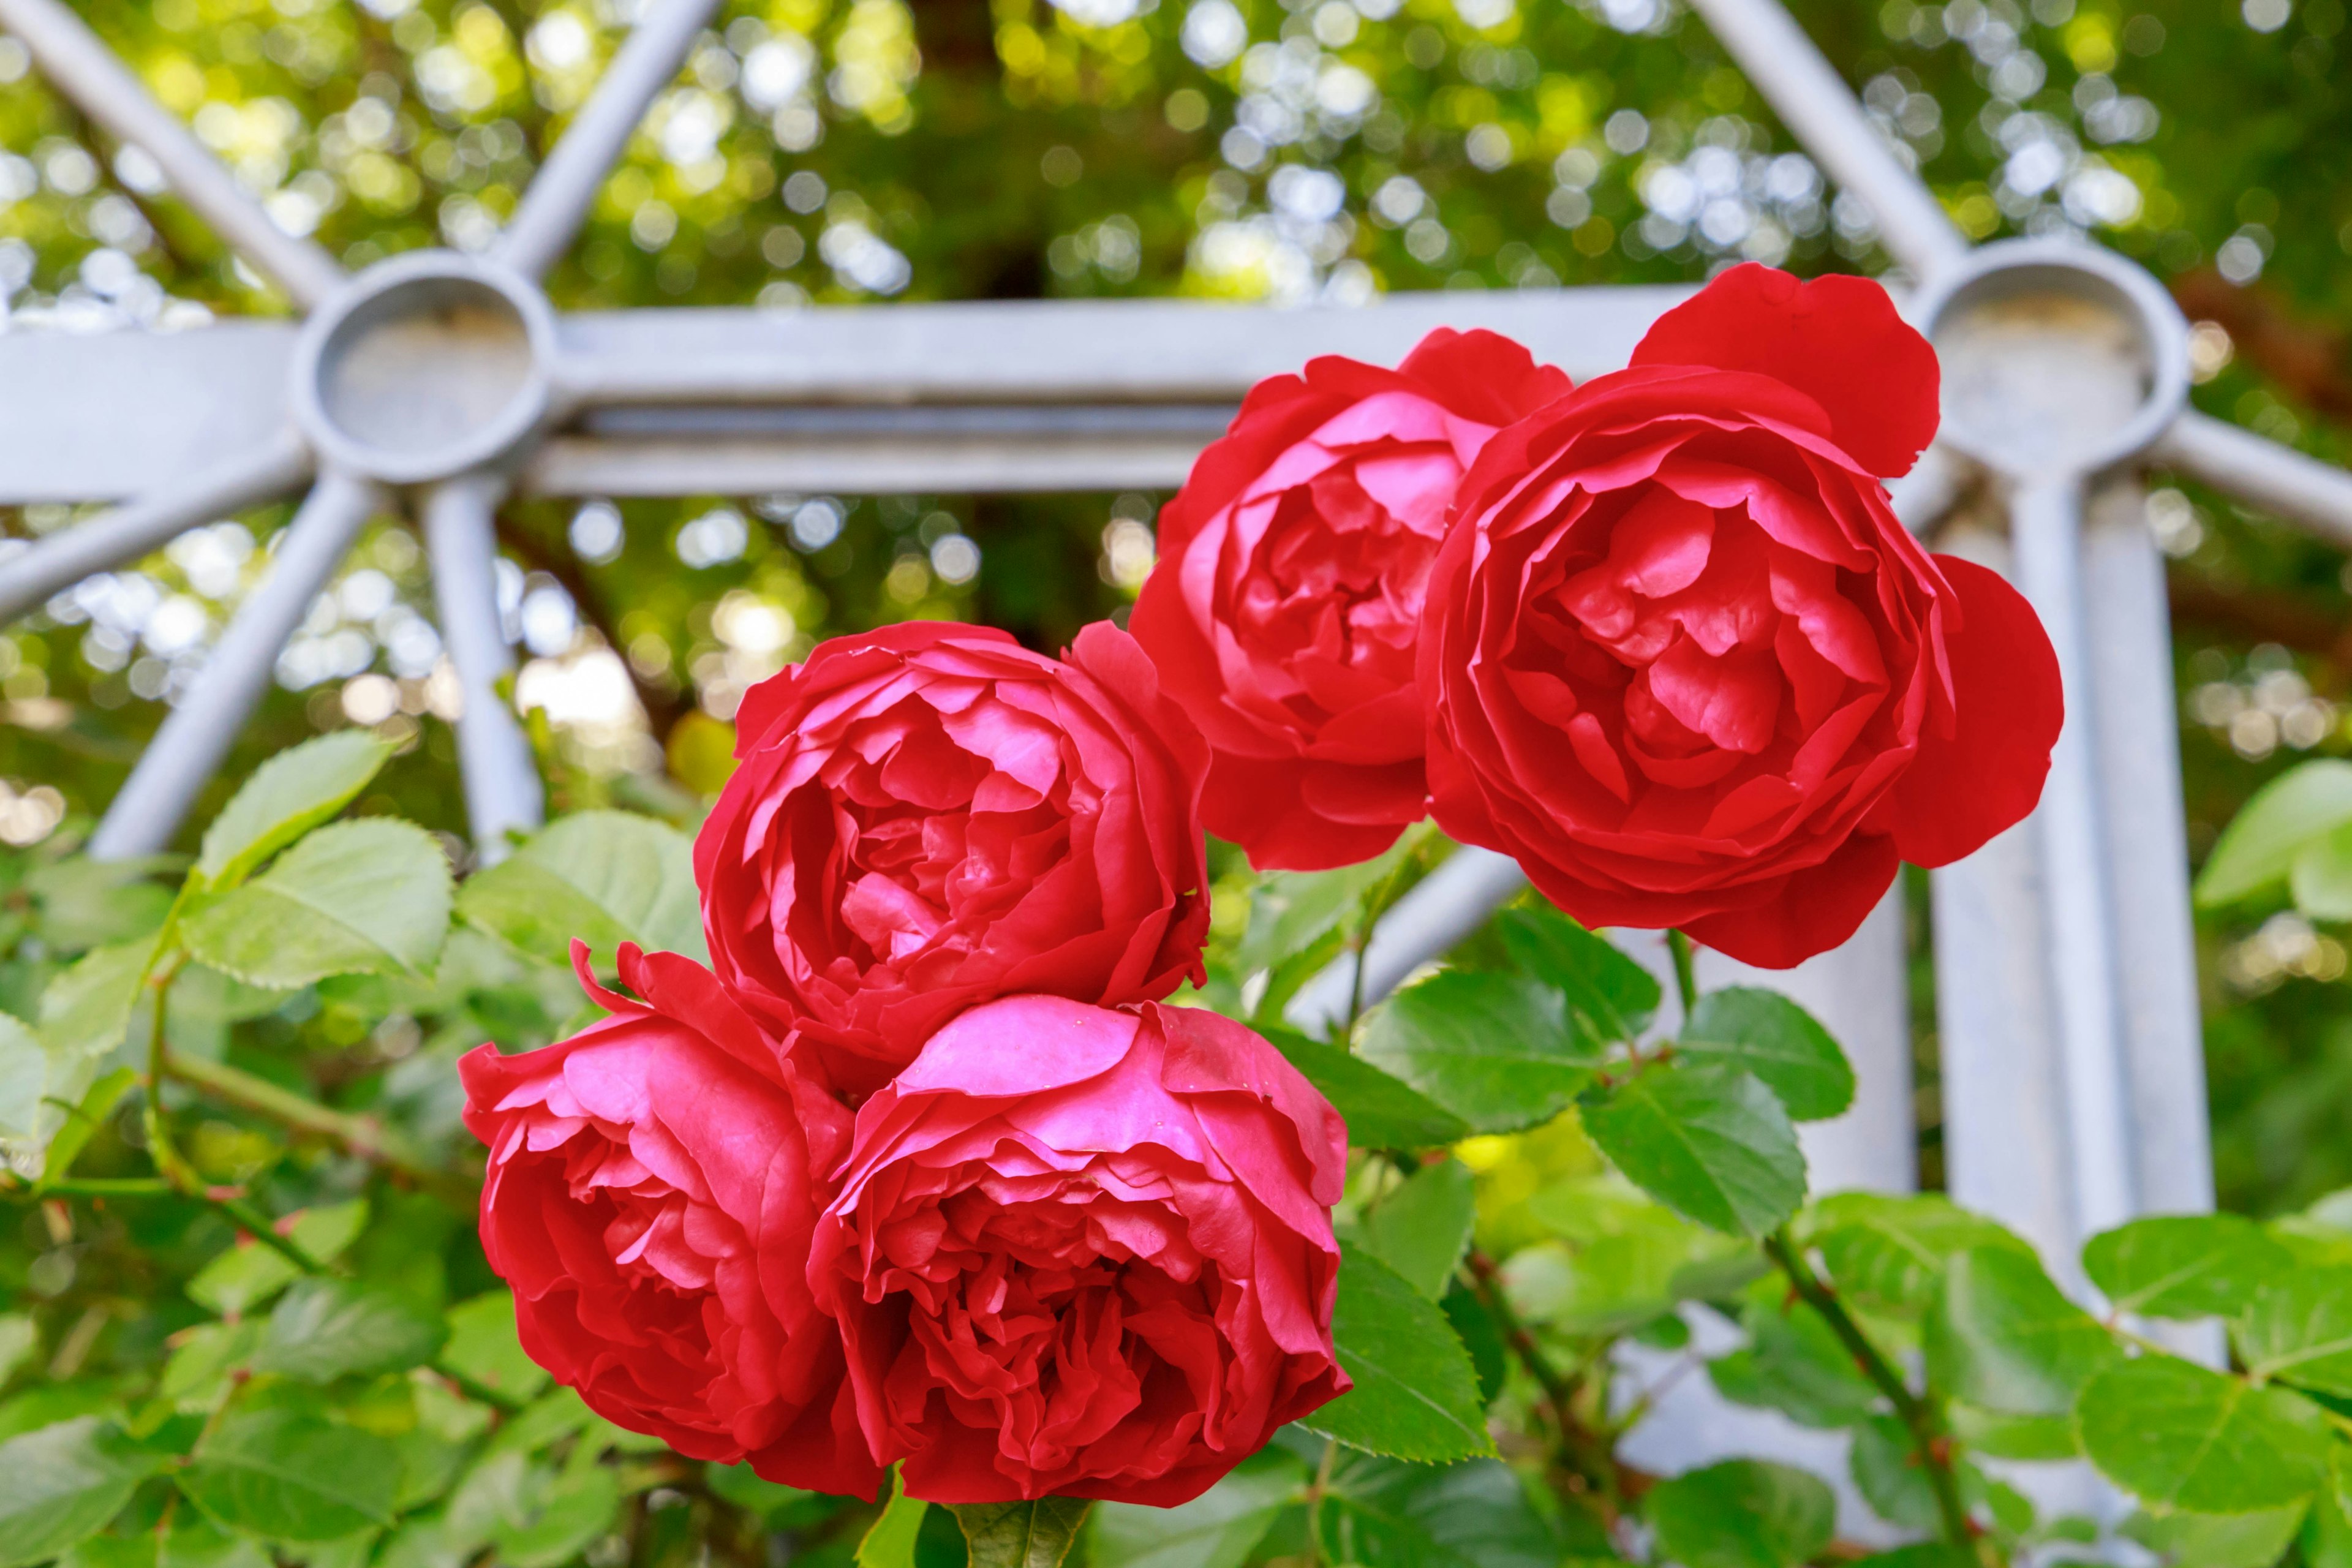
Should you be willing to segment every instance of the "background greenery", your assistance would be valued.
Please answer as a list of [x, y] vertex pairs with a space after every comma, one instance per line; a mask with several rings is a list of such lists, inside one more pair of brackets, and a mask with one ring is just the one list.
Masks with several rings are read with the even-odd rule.
[[[655, 113], [550, 289], [561, 307], [1165, 293], [1345, 301], [1377, 290], [1692, 279], [1742, 254], [1811, 270], [1881, 268], [1865, 213], [1834, 200], [1696, 20], [1669, 0], [737, 0]], [[1851, 4], [1801, 3], [1797, 13], [1975, 237], [2080, 226], [2149, 265], [2200, 323], [2200, 405], [2339, 461], [2352, 454], [2352, 139], [2342, 0]], [[704, 497], [605, 510], [515, 505], [499, 521], [524, 680], [558, 810], [620, 805], [689, 827], [721, 773], [740, 691], [830, 633], [919, 615], [985, 619], [1048, 649], [1129, 602], [1149, 563], [1153, 495], [1043, 498]], [[410, 247], [478, 243], [520, 187], [630, 19], [625, 1], [92, 0], [78, 7], [258, 191], [355, 266]], [[74, 959], [160, 926], [180, 864], [101, 871], [66, 858], [246, 587], [283, 511], [259, 512], [73, 593], [0, 637], [0, 1012], [37, 1022], [43, 991]], [[2349, 752], [2347, 594], [2339, 553], [2188, 487], [2160, 486], [2148, 510], [2171, 566], [2191, 848], [2200, 860], [2252, 789], [2298, 758]], [[453, 1055], [486, 1037], [512, 1047], [549, 1039], [573, 1016], [576, 992], [545, 960], [461, 923], [429, 987], [348, 975], [262, 994], [193, 974], [175, 990], [174, 1046], [432, 1144], [453, 1137]], [[9, 327], [174, 326], [283, 309], [127, 156], [93, 136], [0, 38], [0, 287]], [[2340, 936], [2273, 890], [2201, 918], [2200, 952], [2222, 1202], [2259, 1216], [2288, 1215], [2352, 1180], [2352, 1053]], [[0, 1279], [26, 1313], [0, 1428], [26, 1431], [152, 1380], [220, 1304], [189, 1289], [234, 1230], [207, 1205], [10, 1200]], [[308, 735], [364, 722], [395, 752], [352, 808], [436, 830], [462, 870], [461, 818], [419, 551], [404, 519], [383, 518], [316, 612], [198, 822], [260, 761]], [[340, 1133], [211, 1099], [176, 1112], [193, 1165], [277, 1213], [342, 1214], [349, 1268], [429, 1310], [495, 1298], [467, 1225], [427, 1190], [371, 1174]], [[532, 1450], [531, 1487], [614, 1467], [630, 1526], [594, 1549], [652, 1563], [711, 1552], [755, 1562], [800, 1506], [573, 1427]], [[1476, 1146], [1482, 1247], [1549, 1258], [1608, 1239], [1541, 1194], [1601, 1178], [1591, 1146], [1563, 1131]], [[1368, 888], [1349, 883], [1307, 926], [1281, 920], [1298, 890], [1234, 880], [1219, 910], [1234, 987], [1297, 950], [1342, 941]], [[1933, 1015], [1918, 900], [1922, 1166], [1937, 1173]], [[136, 1113], [108, 1119], [82, 1155], [90, 1179], [146, 1170]], [[0, 510], [10, 539], [66, 526], [66, 509]], [[536, 1492], [498, 1515], [518, 1531], [545, 1510]]]

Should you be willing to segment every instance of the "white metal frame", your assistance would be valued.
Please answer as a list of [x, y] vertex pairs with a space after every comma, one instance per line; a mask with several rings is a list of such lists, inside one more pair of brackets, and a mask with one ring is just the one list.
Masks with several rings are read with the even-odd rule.
[[[1391, 297], [1366, 309], [1285, 310], [1162, 301], [554, 313], [540, 290], [652, 98], [677, 74], [715, 0], [656, 0], [486, 256], [412, 254], [352, 278], [317, 244], [285, 234], [59, 0], [0, 0], [0, 17], [57, 88], [101, 127], [151, 153], [179, 196], [306, 314], [302, 325], [240, 321], [169, 336], [0, 334], [0, 500], [121, 502], [0, 563], [0, 620], [218, 516], [310, 488], [268, 571], [105, 816], [93, 852], [125, 857], [164, 846], [264, 689], [275, 656], [370, 514], [405, 499], [422, 518], [444, 638], [465, 693], [458, 731], [474, 841], [486, 859], [541, 816], [540, 783], [498, 681], [512, 663], [492, 596], [493, 510], [510, 488], [541, 494], [1071, 489], [1173, 485], [1251, 382], [1327, 351], [1391, 362], [1433, 324], [1495, 326], [1582, 377], [1621, 365], [1648, 324], [1688, 290], [1654, 287]], [[2083, 1236], [2133, 1214], [2211, 1205], [2163, 577], [2137, 506], [2139, 467], [2169, 466], [2337, 541], [2352, 544], [2352, 476], [2185, 407], [2185, 325], [2152, 278], [2087, 242], [2011, 242], [1972, 250], [1776, 0], [1692, 0], [1742, 68], [1835, 183], [1869, 204], [1916, 320], [1946, 354], [1945, 436], [1894, 498], [1914, 529], [1932, 530], [1971, 488], [2007, 510], [2008, 535], [1949, 535], [2019, 581], [2059, 647], [2069, 715], [2042, 810], [1934, 883], [1950, 1190], [2032, 1235], [2063, 1270]], [[1900, 919], [1882, 914], [1848, 947], [1773, 980], [1842, 1019], [1872, 1108], [1821, 1132], [1811, 1148], [1822, 1185], [1912, 1185]], [[1451, 944], [1523, 884], [1507, 860], [1466, 850], [1399, 904], [1369, 946], [1365, 993], [1376, 996]], [[1337, 969], [1300, 995], [1293, 1017], [1322, 1027], [1351, 986]], [[2066, 402], [2018, 422], [2055, 369]]]

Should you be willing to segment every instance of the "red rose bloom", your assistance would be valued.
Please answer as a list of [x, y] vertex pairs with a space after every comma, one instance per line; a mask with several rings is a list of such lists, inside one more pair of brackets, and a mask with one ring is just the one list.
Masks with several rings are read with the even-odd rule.
[[1892, 513], [1878, 478], [1904, 473], [1933, 436], [1938, 412], [1936, 359], [1873, 282], [1833, 276], [1808, 283], [1753, 264], [1732, 269], [1655, 324], [1624, 372], [1600, 378], [1497, 435], [1468, 473], [1428, 591], [1418, 671], [1427, 700], [1433, 816], [1453, 837], [1513, 855], [1551, 900], [1589, 925], [1671, 926], [1749, 963], [1783, 968], [1845, 940], [1886, 889], [1901, 859], [1933, 867], [1959, 858], [2026, 815], [2037, 800], [2063, 712], [2057, 668], [2049, 642], [2024, 600], [1989, 570], [1921, 550]]
[[1204, 845], [1196, 808], [1206, 751], [1183, 715], [1159, 695], [1152, 666], [1129, 637], [1104, 623], [1086, 627], [1065, 663], [1024, 650], [1001, 631], [954, 624], [909, 623], [823, 643], [805, 662], [751, 689], [738, 713], [740, 766], [698, 837], [695, 859], [714, 969], [750, 1008], [793, 1038], [813, 1040], [840, 1088], [863, 1093], [912, 1059], [925, 1039], [961, 1009], [1007, 993], [1045, 993], [1107, 1004], [1162, 997], [1199, 969], [1209, 914]]
[[509, 1057], [486, 1044], [461, 1059], [467, 1125], [489, 1149], [479, 1228], [489, 1264], [512, 1285], [524, 1351], [600, 1414], [698, 1459], [751, 1462], [761, 1476], [800, 1488], [873, 1495], [882, 1477], [858, 1437], [835, 1326], [818, 1311], [804, 1270], [824, 1172], [838, 1164], [851, 1132], [847, 1110], [814, 1089], [699, 965], [677, 955], [621, 949], [621, 974], [643, 1003], [596, 987], [575, 944], [583, 984], [614, 1016], [557, 1045]]
[[1333, 356], [1255, 385], [1226, 436], [1205, 451], [1159, 519], [1159, 561], [1130, 622], [1173, 697], [1202, 729], [1213, 751], [1202, 811], [1210, 830], [1246, 849], [1258, 868], [1318, 869], [1376, 856], [1427, 810], [1414, 647], [1425, 584], [1461, 475], [1495, 430], [1571, 390], [1565, 374], [1535, 364], [1526, 349], [1492, 332], [1436, 330], [1394, 372]]
[[1269, 1045], [1244, 1026], [1205, 1011], [1153, 1005], [1115, 1011], [1050, 997], [1019, 995], [972, 1009], [933, 1037], [914, 1064], [861, 1108], [843, 1186], [818, 1226], [808, 1277], [840, 1322], [865, 1434], [876, 1463], [901, 1460], [909, 1494], [951, 1504], [1069, 1495], [1171, 1506], [1195, 1497], [1294, 1420], [1347, 1389], [1330, 1339], [1339, 1255], [1328, 1215], [1345, 1174], [1346, 1131], [1338, 1112]]

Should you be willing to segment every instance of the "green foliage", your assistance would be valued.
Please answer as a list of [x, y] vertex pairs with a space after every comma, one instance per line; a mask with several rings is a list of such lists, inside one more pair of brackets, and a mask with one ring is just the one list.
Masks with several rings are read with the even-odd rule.
[[1449, 971], [1402, 990], [1370, 1014], [1360, 1053], [1480, 1132], [1509, 1132], [1539, 1124], [1563, 1110], [1591, 1079], [1591, 1058], [1567, 1021], [1562, 994], [1529, 977]]
[[1421, 1564], [1430, 1568], [1555, 1568], [1563, 1548], [1558, 1531], [1530, 1504], [1519, 1478], [1498, 1461], [1482, 1458], [1439, 1468], [1404, 1464], [1364, 1455], [1344, 1456], [1331, 1468], [1324, 1501], [1312, 1525], [1333, 1563]]
[[1364, 1215], [1362, 1244], [1422, 1294], [1434, 1300], [1442, 1297], [1454, 1276], [1471, 1239], [1475, 1201], [1475, 1178], [1459, 1162], [1449, 1158], [1428, 1163], [1385, 1194]]
[[1332, 1329], [1337, 1358], [1355, 1387], [1302, 1420], [1308, 1429], [1366, 1452], [1424, 1463], [1447, 1461], [1492, 1453], [1493, 1442], [1485, 1428], [1475, 1372], [1442, 1310], [1387, 1265], [1360, 1248], [1345, 1246]]
[[1793, 1121], [1826, 1120], [1843, 1114], [1852, 1103], [1854, 1089], [1853, 1073], [1832, 1037], [1800, 1006], [1776, 992], [1734, 987], [1706, 994], [1678, 1037], [1675, 1048], [1683, 1057], [1747, 1070], [1773, 1092]]
[[2159, 1216], [2136, 1221], [2092, 1238], [2084, 1250], [2084, 1265], [2091, 1279], [2116, 1310], [2155, 1318], [2185, 1319], [2232, 1314], [2246, 1306], [2264, 1286], [2294, 1268], [2293, 1254], [2251, 1222], [2231, 1215]]
[[384, 819], [331, 825], [299, 840], [260, 877], [194, 910], [183, 928], [190, 952], [195, 959], [239, 980], [273, 989], [295, 989], [339, 974], [426, 973], [446, 939], [453, 894], [447, 863], [436, 840], [415, 826]]
[[1772, 1092], [1754, 1076], [1734, 1066], [1654, 1067], [1601, 1092], [1584, 1110], [1585, 1125], [1597, 1144], [1627, 1176], [1676, 1213], [1714, 1229], [1748, 1237], [1761, 1237], [1790, 1219], [1805, 1194], [1805, 1166], [1788, 1114]]
[[[2308, 763], [2277, 777], [2249, 799], [2216, 843], [2198, 878], [2195, 893], [2200, 905], [2217, 906], [2283, 890], [2291, 880], [2316, 884], [2331, 879], [2326, 874], [2334, 860], [2326, 843], [2336, 829], [2352, 822], [2352, 763], [2328, 759]], [[2307, 858], [2312, 858], [2313, 870], [2302, 871]]]
[[688, 838], [660, 822], [616, 811], [591, 811], [561, 819], [530, 838], [514, 855], [468, 879], [456, 902], [458, 918], [545, 963], [568, 965], [571, 942], [584, 941], [607, 966], [620, 943], [632, 942], [649, 951], [679, 952], [707, 962]]
[[1835, 1500], [1827, 1483], [1808, 1472], [1776, 1463], [1746, 1459], [1723, 1462], [1686, 1473], [1656, 1488], [1643, 1499], [1644, 1514], [1657, 1530], [1664, 1552], [1685, 1568], [1789, 1568], [1811, 1559], [1829, 1544], [1835, 1529]]
[[101, 1527], [128, 1502], [141, 1481], [162, 1468], [167, 1456], [140, 1447], [100, 1417], [81, 1416], [19, 1434], [0, 1444], [0, 1563], [11, 1568], [48, 1559]]
[[1469, 1134], [1470, 1124], [1407, 1084], [1362, 1058], [1286, 1031], [1268, 1029], [1265, 1034], [1339, 1111], [1347, 1123], [1351, 1142], [1360, 1147], [1407, 1150], [1450, 1144]]
[[275, 756], [257, 768], [206, 829], [194, 872], [202, 886], [216, 891], [233, 888], [276, 853], [342, 811], [390, 760], [394, 749], [373, 733], [358, 729], [332, 731]]
[[1046, 1498], [1035, 1501], [958, 1506], [953, 1511], [967, 1541], [971, 1568], [1061, 1568], [1077, 1542], [1091, 1504], [1086, 1500]]
[[2289, 1391], [2262, 1387], [2169, 1357], [2148, 1356], [2111, 1366], [2082, 1389], [2076, 1416], [2084, 1453], [2102, 1472], [2154, 1509], [2241, 1514], [2306, 1501], [2326, 1480], [2329, 1456], [2327, 1422], [2321, 1409]]

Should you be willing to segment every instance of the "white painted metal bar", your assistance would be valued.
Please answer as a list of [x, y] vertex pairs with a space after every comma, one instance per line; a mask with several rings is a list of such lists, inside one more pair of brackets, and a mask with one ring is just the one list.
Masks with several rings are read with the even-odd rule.
[[2036, 610], [2056, 652], [2067, 710], [2034, 823], [2042, 863], [2061, 1062], [2066, 1089], [2076, 1236], [2083, 1238], [2122, 1223], [2140, 1211], [2128, 1121], [2129, 1092], [2114, 952], [2115, 907], [2108, 873], [2097, 721], [2082, 570], [2084, 483], [2078, 476], [2058, 473], [2019, 481], [2011, 497], [2011, 514], [2019, 585]]
[[176, 332], [120, 331], [92, 334], [16, 328], [0, 333], [0, 504], [132, 500], [185, 484], [189, 474], [212, 468], [226, 453], [253, 453], [277, 441], [290, 423], [286, 395], [296, 327], [286, 321], [233, 321]]
[[531, 750], [499, 683], [514, 667], [497, 602], [495, 510], [506, 488], [503, 476], [484, 472], [443, 481], [423, 499], [423, 522], [442, 636], [462, 691], [462, 706], [455, 725], [469, 823], [478, 862], [492, 865], [506, 856], [509, 829], [534, 829], [543, 818], [543, 792]]
[[60, 0], [0, 0], [0, 25], [22, 40], [48, 81], [87, 115], [121, 140], [136, 144], [156, 160], [174, 193], [247, 260], [278, 284], [299, 307], [314, 308], [342, 285], [343, 270], [320, 246], [281, 230], [246, 190], [145, 88], [95, 34]]
[[187, 530], [279, 498], [292, 491], [312, 474], [313, 462], [307, 446], [289, 429], [258, 451], [240, 452], [184, 481], [70, 526], [0, 562], [0, 626], [24, 615], [58, 592], [90, 575], [147, 554]]
[[2326, 535], [2338, 544], [2352, 545], [2352, 474], [2220, 419], [2191, 410], [2182, 414], [2161, 438], [2152, 455], [2158, 461], [2248, 503]]
[[619, 48], [594, 91], [533, 178], [514, 216], [496, 245], [497, 257], [527, 277], [539, 278], [551, 269], [571, 245], [589, 214], [597, 195], [656, 95], [677, 76], [699, 32], [716, 8], [716, 0], [656, 0]]
[[1622, 368], [1654, 319], [1693, 294], [1689, 287], [1645, 287], [1399, 294], [1365, 307], [1284, 309], [1177, 300], [952, 302], [767, 310], [690, 309], [579, 313], [560, 319], [559, 395], [581, 405], [824, 403], [1210, 403], [1237, 401], [1256, 380], [1296, 372], [1313, 356], [1333, 353], [1393, 365], [1434, 327], [1486, 328], [1508, 334], [1579, 380]]
[[166, 848], [200, 792], [219, 765], [271, 679], [277, 656], [366, 521], [386, 500], [374, 484], [331, 472], [322, 475], [291, 523], [278, 538], [268, 574], [244, 603], [187, 693], [163, 723], [92, 837], [88, 851], [97, 859], [123, 859]]
[[1692, 5], [1801, 145], [1819, 162], [1833, 183], [1866, 201], [1876, 217], [1883, 243], [1892, 257], [1922, 276], [1964, 254], [1968, 244], [1928, 190], [1889, 147], [1849, 88], [1777, 0], [1692, 0]]

